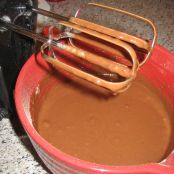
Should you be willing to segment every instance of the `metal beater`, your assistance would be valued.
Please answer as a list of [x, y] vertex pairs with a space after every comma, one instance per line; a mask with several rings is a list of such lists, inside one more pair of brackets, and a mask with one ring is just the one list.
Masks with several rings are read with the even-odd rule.
[[[30, 13], [34, 13], [44, 15], [56, 19], [57, 23], [53, 26], [49, 28], [49, 37], [45, 37], [41, 35], [16, 25], [4, 18], [0, 18], [0, 22], [4, 27], [21, 34], [39, 41], [44, 43], [41, 47], [41, 52], [42, 56], [47, 62], [51, 64], [55, 67], [63, 70], [80, 78], [88, 81], [94, 84], [110, 90], [115, 93], [123, 92], [130, 86], [131, 82], [135, 79], [138, 69], [143, 65], [144, 65], [149, 58], [153, 50], [156, 40], [157, 34], [156, 29], [153, 23], [149, 20], [145, 18], [131, 13], [126, 11], [111, 7], [99, 4], [93, 3], [88, 3], [87, 5], [121, 13], [135, 18], [142, 21], [146, 23], [151, 27], [153, 34], [153, 38], [151, 42], [147, 41], [144, 39], [130, 35], [126, 33], [102, 26], [77, 17], [78, 16], [68, 18], [45, 10], [26, 5], [24, 8], [26, 8], [25, 16]], [[84, 68], [79, 68], [59, 59], [59, 54], [68, 54], [73, 57], [75, 57], [75, 62], [83, 64], [93, 66], [92, 71], [96, 73], [91, 73]], [[124, 58], [124, 60], [127, 60], [127, 63], [121, 63], [109, 58], [102, 54], [102, 52], [106, 52], [113, 55]], [[76, 46], [75, 42], [77, 43], [79, 42], [87, 46], [94, 47], [100, 50], [100, 52], [93, 52], [87, 49], [84, 49], [78, 46]], [[65, 28], [56, 38], [53, 34], [53, 28], [56, 27], [63, 27]], [[145, 53], [145, 57], [140, 61], [136, 53], [137, 49]], [[97, 70], [100, 75], [96, 75]], [[129, 57], [128, 59], [124, 53]], [[69, 29], [68, 31], [65, 29]]]

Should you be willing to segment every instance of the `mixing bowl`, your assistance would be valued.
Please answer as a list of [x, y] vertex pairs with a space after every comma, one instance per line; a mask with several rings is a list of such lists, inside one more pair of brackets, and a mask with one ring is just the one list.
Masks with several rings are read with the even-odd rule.
[[[74, 157], [64, 153], [50, 144], [40, 136], [33, 126], [30, 113], [30, 103], [32, 94], [35, 89], [40, 81], [44, 78], [44, 76], [52, 71], [51, 67], [44, 61], [40, 54], [32, 55], [23, 67], [19, 75], [16, 83], [15, 94], [15, 101], [18, 114], [22, 124], [32, 143], [38, 154], [48, 168], [55, 174], [72, 174], [95, 173], [118, 174], [174, 174], [174, 153], [171, 153], [166, 159], [159, 163], [152, 163], [139, 165], [127, 166], [108, 166], [91, 163], [86, 161], [80, 160]], [[153, 54], [148, 62], [140, 69], [139, 73], [141, 74], [159, 89], [167, 99], [170, 103], [173, 108], [174, 106], [174, 55], [163, 48], [157, 45], [154, 50]], [[174, 142], [170, 145], [172, 150], [174, 146]], [[174, 125], [174, 114], [172, 120], [173, 127]], [[174, 131], [173, 129], [172, 138], [174, 141]]]

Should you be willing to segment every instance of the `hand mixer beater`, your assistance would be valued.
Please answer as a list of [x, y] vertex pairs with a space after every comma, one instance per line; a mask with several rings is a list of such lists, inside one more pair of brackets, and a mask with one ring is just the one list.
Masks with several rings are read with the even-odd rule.
[[[139, 68], [146, 63], [152, 52], [156, 41], [157, 34], [155, 26], [150, 20], [123, 10], [95, 3], [88, 3], [87, 6], [92, 6], [116, 12], [133, 17], [146, 23], [150, 26], [153, 32], [153, 38], [151, 42], [141, 38], [119, 31], [94, 23], [88, 21], [77, 17], [80, 10], [80, 8], [74, 17], [66, 17], [41, 9], [25, 5], [26, 12], [23, 14], [35, 13], [47, 16], [56, 19], [56, 24], [50, 27], [48, 37], [38, 34], [9, 22], [1, 17], [0, 21], [3, 26], [16, 32], [42, 42], [41, 51], [42, 57], [50, 64], [57, 69], [63, 70], [80, 78], [107, 89], [115, 93], [124, 92], [135, 78]], [[60, 28], [64, 28], [58, 35], [54, 36], [54, 31], [55, 27]], [[137, 50], [144, 53], [144, 57], [140, 60], [137, 53]], [[107, 55], [113, 55], [116, 57], [121, 58], [121, 61], [117, 61], [117, 59]]]

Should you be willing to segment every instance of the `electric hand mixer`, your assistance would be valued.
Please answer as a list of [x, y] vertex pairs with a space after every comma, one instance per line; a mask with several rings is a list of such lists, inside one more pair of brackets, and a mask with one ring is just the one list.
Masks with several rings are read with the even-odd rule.
[[[133, 17], [146, 23], [150, 26], [153, 32], [153, 38], [151, 42], [141, 38], [119, 31], [78, 18], [77, 12], [76, 15], [77, 16], [68, 18], [42, 9], [36, 8], [29, 6], [25, 5], [26, 11], [23, 15], [26, 15], [32, 12], [33, 13], [44, 15], [53, 18], [57, 20], [55, 25], [49, 28], [49, 33], [48, 37], [38, 34], [14, 24], [9, 21], [4, 17], [0, 19], [0, 23], [6, 28], [26, 36], [42, 42], [41, 51], [42, 57], [49, 63], [53, 65], [57, 69], [61, 69], [82, 79], [107, 89], [115, 93], [119, 93], [124, 91], [130, 86], [131, 82], [135, 79], [138, 69], [143, 65], [144, 65], [149, 58], [153, 50], [156, 40], [157, 34], [156, 29], [154, 25], [150, 20], [123, 10], [99, 4], [93, 3], [88, 3], [87, 6], [92, 6], [116, 12]], [[87, 65], [87, 68], [78, 68], [77, 66], [73, 66], [58, 58], [58, 54], [65, 54], [66, 56], [73, 57], [76, 62]], [[106, 56], [107, 55], [102, 53], [108, 53], [115, 56], [121, 57], [126, 61], [119, 62], [115, 59], [111, 59]], [[62, 31], [56, 36], [54, 36], [53, 31], [54, 27], [62, 27], [66, 29]], [[94, 47], [99, 51], [89, 51], [92, 49], [85, 49], [80, 47], [75, 43], [79, 43], [88, 47]], [[136, 54], [136, 50], [145, 53], [144, 59], [140, 60]], [[91, 69], [92, 66], [92, 71], [86, 70], [87, 69]], [[101, 75], [96, 75], [96, 72], [99, 74]], [[95, 73], [90, 73], [94, 71]], [[126, 52], [127, 58], [125, 55]]]

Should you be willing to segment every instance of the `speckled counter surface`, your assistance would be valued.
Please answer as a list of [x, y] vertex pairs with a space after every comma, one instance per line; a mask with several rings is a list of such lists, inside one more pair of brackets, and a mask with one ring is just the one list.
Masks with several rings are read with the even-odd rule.
[[[36, 154], [36, 153], [32, 147], [30, 142], [26, 135], [21, 131], [20, 124], [14, 116], [9, 118], [5, 118], [0, 121], [0, 173], [7, 174], [45, 174], [49, 172], [44, 166]], [[158, 43], [174, 53], [174, 0], [97, 0], [92, 2], [98, 2], [117, 7], [128, 10], [151, 19], [155, 22], [158, 29]], [[81, 4], [85, 2], [91, 2], [86, 0], [65, 0], [67, 1], [62, 1], [59, 5], [55, 3], [51, 3], [52, 9], [58, 13], [63, 14], [65, 11], [65, 14], [69, 15], [73, 14], [75, 9]], [[137, 27], [139, 30], [144, 31], [142, 26], [142, 28]], [[102, 16], [99, 12], [98, 15], [100, 17]], [[129, 23], [126, 24], [129, 25]]]

